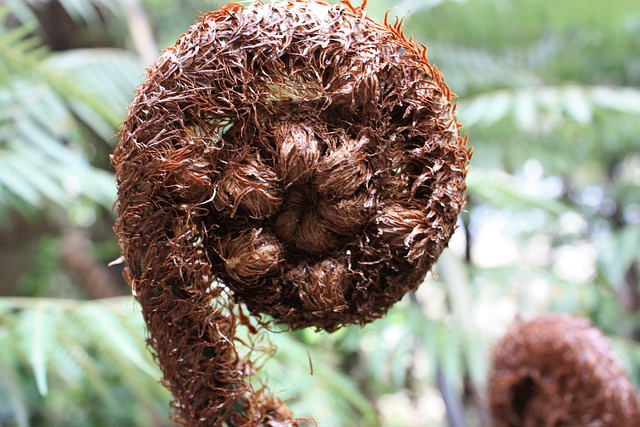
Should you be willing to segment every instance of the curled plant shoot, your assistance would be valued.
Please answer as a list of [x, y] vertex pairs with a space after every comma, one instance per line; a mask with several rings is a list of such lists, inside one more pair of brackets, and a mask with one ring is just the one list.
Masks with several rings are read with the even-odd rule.
[[173, 397], [173, 419], [186, 426], [299, 426], [284, 403], [264, 389], [255, 389], [248, 380], [252, 373], [251, 353], [238, 351], [237, 327], [248, 322], [240, 307], [262, 320], [267, 316], [291, 329], [310, 327], [330, 332], [349, 324], [363, 325], [384, 315], [391, 306], [420, 285], [451, 237], [465, 200], [465, 178], [470, 155], [455, 116], [452, 95], [438, 70], [428, 62], [425, 48], [404, 37], [399, 22], [378, 24], [367, 17], [363, 9], [347, 2], [331, 6], [321, 1], [281, 1], [267, 4], [229, 5], [201, 17], [150, 69], [131, 104], [113, 158], [118, 184], [118, 216], [115, 228], [127, 264], [125, 273], [143, 310], [150, 345]]

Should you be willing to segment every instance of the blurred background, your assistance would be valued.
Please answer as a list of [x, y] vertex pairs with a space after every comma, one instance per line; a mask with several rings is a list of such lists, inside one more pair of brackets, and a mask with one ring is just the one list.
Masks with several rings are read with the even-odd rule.
[[[370, 0], [366, 11], [378, 21], [388, 9], [405, 20], [406, 32], [428, 46], [430, 61], [436, 64], [459, 99], [458, 114], [475, 152], [468, 178], [469, 200], [449, 248], [416, 294], [408, 296], [383, 319], [362, 328], [349, 326], [331, 335], [306, 331], [268, 335], [278, 350], [256, 379], [287, 400], [297, 416], [315, 418], [320, 426], [405, 427], [488, 426], [485, 386], [492, 347], [516, 316], [529, 317], [548, 312], [572, 313], [589, 318], [608, 335], [640, 391], [640, 26], [638, 0], [601, 1], [511, 0]], [[169, 396], [159, 383], [160, 373], [145, 348], [142, 316], [116, 266], [107, 266], [120, 255], [112, 230], [116, 189], [108, 155], [117, 143], [115, 134], [147, 66], [204, 12], [215, 8], [223, 2], [185, 0], [0, 0], [0, 426], [168, 426]]]

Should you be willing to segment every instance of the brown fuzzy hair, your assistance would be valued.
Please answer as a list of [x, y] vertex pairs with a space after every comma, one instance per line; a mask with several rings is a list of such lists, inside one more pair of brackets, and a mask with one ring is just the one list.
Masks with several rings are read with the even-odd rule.
[[640, 411], [635, 393], [620, 361], [611, 349], [608, 340], [585, 319], [564, 315], [546, 315], [527, 322], [517, 322], [497, 346], [493, 356], [493, 369], [490, 375], [488, 391], [494, 427], [622, 427], [640, 426]]
[[118, 188], [118, 216], [115, 228], [126, 262], [126, 276], [141, 306], [148, 330], [148, 340], [163, 371], [165, 384], [173, 394], [174, 420], [187, 426], [275, 426], [298, 425], [282, 402], [247, 382], [253, 371], [250, 357], [238, 351], [237, 326], [250, 323], [240, 309], [243, 305], [259, 320], [263, 314], [292, 329], [310, 327], [331, 332], [347, 324], [364, 324], [384, 315], [404, 294], [417, 288], [447, 244], [465, 200], [465, 178], [470, 154], [455, 117], [452, 95], [438, 70], [428, 62], [425, 48], [404, 37], [399, 23], [379, 25], [347, 1], [333, 7], [321, 1], [288, 1], [265, 4], [258, 2], [245, 7], [233, 3], [204, 16], [154, 63], [131, 105], [113, 156]]

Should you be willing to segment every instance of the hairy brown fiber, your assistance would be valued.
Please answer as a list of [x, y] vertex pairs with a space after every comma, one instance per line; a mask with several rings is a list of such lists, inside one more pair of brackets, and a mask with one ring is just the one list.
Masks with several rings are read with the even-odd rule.
[[127, 263], [126, 274], [146, 319], [150, 344], [163, 371], [165, 384], [174, 393], [174, 419], [187, 426], [276, 426], [297, 425], [282, 402], [248, 383], [253, 368], [249, 356], [238, 350], [237, 326], [249, 324], [240, 309], [244, 304], [254, 316], [268, 315], [289, 328], [313, 327], [330, 332], [348, 324], [364, 324], [384, 315], [404, 294], [418, 287], [448, 242], [464, 202], [466, 172], [470, 153], [459, 131], [450, 92], [437, 69], [427, 62], [426, 49], [403, 37], [400, 25], [377, 24], [348, 2], [333, 7], [320, 1], [282, 1], [268, 4], [256, 3], [244, 7], [234, 3], [204, 16], [154, 63], [131, 105], [113, 156], [118, 186], [118, 217], [115, 229]]
[[489, 378], [490, 407], [495, 427], [625, 427], [640, 426], [640, 410], [635, 392], [620, 361], [612, 351], [606, 338], [585, 319], [562, 315], [547, 315], [528, 322], [520, 322], [514, 326], [497, 346], [493, 356], [494, 367]]

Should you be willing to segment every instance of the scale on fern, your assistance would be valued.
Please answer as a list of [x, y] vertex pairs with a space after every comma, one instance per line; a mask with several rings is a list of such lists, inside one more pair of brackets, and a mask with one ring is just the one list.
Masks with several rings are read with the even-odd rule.
[[470, 155], [456, 119], [452, 96], [439, 71], [427, 61], [426, 49], [403, 36], [400, 24], [376, 23], [347, 1], [334, 6], [318, 1], [282, 1], [269, 4], [229, 5], [201, 17], [151, 68], [130, 107], [113, 157], [118, 183], [118, 218], [115, 228], [127, 264], [125, 274], [135, 290], [147, 324], [149, 340], [173, 397], [173, 419], [186, 426], [301, 426], [284, 404], [265, 389], [255, 389], [248, 381], [253, 369], [251, 355], [238, 352], [237, 326], [250, 323], [241, 307], [245, 306], [261, 328], [271, 320], [292, 329], [310, 327], [331, 332], [349, 323], [362, 325], [383, 316], [391, 306], [420, 285], [451, 237], [465, 200], [465, 178]]

